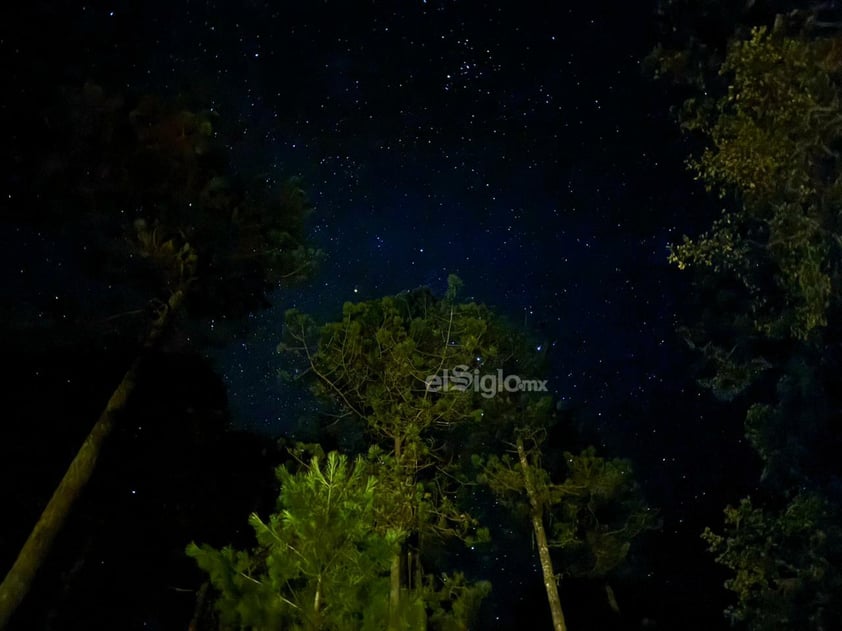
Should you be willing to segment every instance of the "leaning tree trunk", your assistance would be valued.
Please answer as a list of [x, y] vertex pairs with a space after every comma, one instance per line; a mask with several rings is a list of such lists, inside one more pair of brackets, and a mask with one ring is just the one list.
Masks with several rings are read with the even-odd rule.
[[543, 522], [543, 509], [538, 500], [536, 488], [532, 476], [532, 472], [522, 440], [518, 439], [517, 448], [523, 475], [524, 484], [530, 503], [530, 511], [533, 527], [535, 533], [545, 586], [551, 611], [554, 631], [566, 631], [566, 626], [562, 609], [556, 580], [549, 552], [549, 548]]
[[[140, 357], [134, 361], [113, 393], [104, 409], [74, 458], [19, 553], [17, 558], [0, 586], [0, 629], [4, 629], [9, 620], [28, 592], [37, 572], [46, 559], [55, 538], [60, 531], [73, 505], [91, 477], [103, 444], [113, 428], [116, 414], [124, 408], [129, 397], [135, 387]], [[179, 308], [183, 298], [182, 288], [173, 293], [150, 328], [145, 341], [145, 349], [155, 346], [171, 318], [172, 313]]]

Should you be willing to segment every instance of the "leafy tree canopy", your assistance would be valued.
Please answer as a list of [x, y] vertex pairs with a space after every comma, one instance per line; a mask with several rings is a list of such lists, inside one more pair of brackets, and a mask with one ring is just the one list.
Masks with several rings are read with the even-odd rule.
[[455, 447], [447, 440], [454, 428], [483, 420], [482, 397], [465, 375], [473, 377], [502, 365], [509, 358], [512, 340], [489, 309], [479, 304], [456, 302], [459, 279], [451, 277], [449, 294], [440, 300], [424, 289], [382, 299], [343, 305], [343, 320], [319, 326], [309, 317], [296, 311], [287, 312], [284, 341], [279, 348], [303, 361], [298, 374], [312, 377], [310, 384], [318, 398], [332, 403], [343, 421], [362, 424], [377, 460], [385, 466], [379, 475], [388, 470], [414, 488], [416, 483], [424, 484], [425, 508], [406, 506], [404, 532], [415, 532], [425, 522], [440, 534], [467, 534], [464, 528], [473, 522], [453, 505], [436, 473], [447, 459], [446, 449]]
[[[259, 545], [251, 552], [189, 544], [187, 552], [209, 576], [220, 595], [216, 603], [223, 628], [327, 630], [382, 630], [390, 623], [389, 598], [391, 561], [401, 540], [400, 533], [380, 527], [377, 503], [382, 484], [366, 472], [370, 467], [361, 459], [351, 464], [348, 458], [332, 451], [326, 458], [315, 457], [296, 474], [281, 466], [277, 471], [281, 489], [277, 510], [266, 523], [254, 514], [249, 518]], [[457, 631], [475, 616], [481, 600], [491, 590], [488, 583], [469, 584], [460, 573], [441, 576], [440, 587], [429, 576], [403, 599], [396, 626], [402, 629], [430, 629]]]
[[267, 295], [282, 282], [290, 282], [311, 272], [320, 254], [306, 244], [305, 222], [311, 208], [299, 181], [266, 174], [245, 175], [229, 162], [223, 125], [216, 112], [197, 109], [182, 100], [166, 100], [148, 95], [120, 94], [90, 82], [81, 87], [63, 88], [56, 100], [44, 106], [45, 129], [35, 132], [44, 136], [45, 153], [27, 157], [26, 169], [36, 195], [11, 211], [13, 220], [33, 225], [60, 240], [71, 238], [84, 245], [74, 262], [92, 278], [117, 290], [97, 293], [122, 298], [108, 307], [123, 311], [123, 317], [106, 320], [98, 313], [91, 317], [87, 300], [80, 297], [74, 321], [80, 326], [97, 323], [99, 333], [104, 321], [123, 330], [143, 328], [143, 321], [125, 317], [153, 311], [178, 287], [189, 289], [187, 305], [194, 313], [209, 317], [231, 317], [265, 305]]
[[[597, 456], [594, 447], [587, 448], [577, 455], [564, 452], [567, 474], [560, 482], [553, 482], [549, 472], [541, 464], [540, 443], [533, 442], [527, 450], [537, 502], [551, 524], [550, 547], [557, 548], [561, 556], [560, 570], [562, 575], [597, 577], [604, 576], [624, 560], [635, 537], [654, 524], [654, 514], [644, 503], [629, 462], [622, 459], [608, 460]], [[524, 470], [516, 456], [505, 454], [501, 456], [490, 455], [487, 459], [475, 458], [482, 471], [477, 480], [486, 484], [507, 503], [521, 513], [526, 512], [521, 505], [527, 501]]]
[[[842, 52], [837, 39], [806, 39], [773, 32], [758, 26], [747, 40], [734, 41], [719, 72], [730, 78], [727, 94], [711, 108], [693, 101], [687, 104], [684, 122], [689, 128], [710, 138], [710, 146], [689, 164], [698, 179], [723, 198], [734, 199], [706, 234], [673, 247], [669, 259], [680, 267], [703, 265], [735, 274], [753, 297], [754, 327], [763, 334], [806, 339], [814, 329], [826, 325], [836, 273], [840, 226], [832, 209], [841, 199], [837, 145], [842, 134], [839, 104]], [[771, 288], [762, 275], [772, 273], [775, 286]]]
[[733, 622], [747, 624], [747, 628], [758, 631], [786, 628], [797, 629], [823, 629], [838, 628], [842, 622], [842, 609], [839, 604], [839, 595], [842, 591], [842, 578], [835, 569], [842, 563], [842, 531], [838, 524], [838, 515], [821, 496], [804, 492], [780, 510], [765, 510], [754, 505], [750, 498], [743, 499], [736, 507], [729, 506], [725, 511], [726, 535], [717, 535], [707, 528], [703, 536], [719, 562], [729, 568], [735, 575], [724, 584], [737, 595], [737, 602], [725, 612]]
[[[451, 439], [455, 429], [481, 421], [485, 415], [480, 403], [482, 395], [474, 388], [478, 374], [506, 362], [510, 339], [486, 306], [456, 301], [460, 280], [451, 275], [447, 294], [439, 299], [424, 289], [360, 303], [345, 303], [341, 320], [318, 325], [309, 316], [293, 310], [286, 314], [284, 340], [278, 349], [300, 364], [292, 371], [306, 379], [319, 400], [325, 402], [343, 427], [362, 429], [367, 466], [380, 483], [375, 506], [377, 528], [400, 538], [390, 568], [389, 629], [403, 628], [396, 616], [410, 610], [413, 602], [425, 602], [429, 610], [441, 589], [449, 589], [452, 584], [435, 579], [421, 570], [423, 554], [430, 544], [454, 536], [467, 542], [485, 538], [488, 533], [456, 503], [453, 477], [446, 472], [458, 446]], [[485, 591], [483, 585], [463, 583], [458, 592], [474, 598]]]
[[[735, 573], [726, 585], [738, 598], [728, 615], [751, 629], [796, 628], [834, 628], [841, 623], [838, 609], [840, 540], [834, 521], [839, 505], [839, 356], [840, 274], [842, 235], [838, 210], [842, 199], [842, 42], [839, 24], [822, 19], [820, 7], [780, 13], [769, 23], [735, 33], [721, 59], [707, 57], [719, 76], [696, 72], [695, 93], [684, 105], [680, 118], [685, 128], [703, 140], [706, 149], [688, 161], [692, 173], [723, 204], [721, 214], [706, 233], [673, 246], [668, 258], [681, 269], [693, 268], [712, 303], [696, 324], [686, 329], [690, 341], [709, 361], [710, 373], [703, 381], [724, 399], [738, 399], [747, 406], [746, 435], [763, 460], [764, 501], [761, 508], [749, 499], [725, 510], [725, 533], [718, 535], [709, 530], [704, 535], [720, 562]], [[674, 55], [664, 55], [665, 69], [681, 71]]]

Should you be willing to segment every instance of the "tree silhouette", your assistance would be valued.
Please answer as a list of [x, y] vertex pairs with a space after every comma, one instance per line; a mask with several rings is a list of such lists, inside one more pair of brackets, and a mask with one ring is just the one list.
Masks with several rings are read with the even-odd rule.
[[842, 60], [838, 27], [823, 17], [818, 4], [810, 11], [793, 10], [734, 35], [722, 59], [709, 60], [720, 76], [713, 85], [701, 75], [680, 116], [683, 126], [703, 138], [706, 148], [688, 162], [695, 177], [724, 202], [722, 213], [705, 233], [671, 247], [670, 260], [681, 269], [694, 269], [709, 306], [685, 331], [687, 339], [709, 362], [702, 382], [719, 397], [746, 405], [745, 435], [762, 459], [761, 491], [726, 511], [724, 536], [707, 531], [705, 537], [720, 562], [736, 573], [726, 584], [739, 599], [728, 615], [754, 629], [839, 627], [842, 613], [832, 604], [839, 587], [840, 542], [834, 520], [839, 508], [838, 481], [840, 361], [838, 332], [842, 231], [838, 211], [842, 196], [840, 171]]
[[67, 234], [85, 240], [89, 267], [108, 281], [132, 288], [132, 295], [144, 295], [147, 303], [132, 311], [142, 317], [130, 320], [80, 316], [80, 329], [118, 325], [124, 327], [128, 336], [140, 340], [137, 358], [132, 362], [67, 470], [0, 587], [0, 627], [4, 626], [24, 596], [75, 502], [91, 476], [104, 443], [135, 388], [144, 356], [161, 346], [176, 317], [181, 313], [212, 314], [228, 317], [265, 304], [265, 293], [282, 281], [308, 272], [316, 254], [303, 243], [303, 221], [308, 209], [305, 196], [293, 181], [271, 197], [268, 190], [250, 190], [231, 181], [219, 145], [214, 139], [210, 113], [199, 113], [146, 96], [131, 103], [119, 96], [108, 96], [102, 87], [88, 83], [80, 90], [70, 90], [49, 114], [55, 152], [46, 157], [37, 176], [43, 195], [27, 220], [67, 230]]

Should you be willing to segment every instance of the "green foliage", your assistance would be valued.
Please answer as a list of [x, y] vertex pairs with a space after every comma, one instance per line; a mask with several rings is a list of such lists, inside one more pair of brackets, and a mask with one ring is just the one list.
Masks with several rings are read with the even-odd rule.
[[737, 594], [737, 604], [728, 611], [731, 619], [753, 629], [816, 629], [840, 627], [839, 531], [833, 522], [839, 511], [827, 499], [837, 497], [839, 404], [838, 399], [840, 276], [842, 234], [838, 210], [842, 201], [842, 40], [832, 31], [818, 29], [815, 15], [805, 10], [776, 16], [774, 28], [757, 27], [733, 37], [723, 58], [708, 55], [708, 65], [716, 67], [719, 77], [697, 72], [696, 93], [682, 108], [682, 126], [704, 138], [706, 149], [688, 162], [695, 177], [723, 202], [722, 214], [705, 234], [672, 247], [669, 259], [681, 269], [695, 267], [702, 282], [730, 296], [709, 309], [693, 334], [693, 343], [706, 357], [711, 375], [700, 381], [725, 401], [743, 397], [747, 410], [745, 428], [748, 439], [762, 459], [762, 477], [770, 499], [760, 508], [747, 499], [726, 510], [726, 530], [721, 536], [707, 530], [704, 536], [720, 562], [735, 573], [725, 585]]
[[372, 603], [367, 613], [367, 618], [380, 623], [369, 624], [364, 627], [365, 631], [383, 631], [391, 623], [392, 627], [404, 631], [426, 631], [428, 627], [428, 619], [423, 590], [409, 590], [403, 589], [402, 597], [398, 604], [398, 610], [395, 616], [390, 615], [390, 604], [388, 591]]
[[824, 500], [813, 494], [803, 493], [798, 495], [779, 512], [756, 508], [750, 499], [743, 499], [737, 507], [727, 507], [725, 511], [725, 535], [719, 535], [706, 528], [703, 537], [717, 557], [717, 561], [733, 571], [735, 576], [727, 580], [725, 586], [735, 593], [738, 601], [725, 612], [735, 621], [754, 631], [783, 629], [822, 629], [839, 628], [842, 620], [839, 596], [842, 592], [842, 581], [835, 569], [842, 560], [842, 530], [838, 525], [838, 516], [832, 513]]
[[[427, 575], [420, 586], [404, 590], [400, 605], [398, 628], [408, 631], [464, 631], [475, 620], [482, 602], [491, 593], [491, 585], [487, 581], [469, 582], [462, 573], [457, 572], [451, 575], [444, 573], [437, 577]], [[373, 620], [388, 620], [389, 598], [384, 598], [371, 604], [367, 617]], [[386, 626], [370, 627], [370, 631], [379, 631]]]
[[699, 378], [699, 384], [711, 390], [716, 398], [725, 401], [731, 401], [757, 381], [761, 374], [771, 367], [769, 362], [761, 357], [754, 357], [746, 360], [736, 353], [737, 346], [727, 352], [722, 348], [709, 343], [700, 349], [709, 365], [713, 376]]
[[491, 584], [486, 581], [469, 583], [463, 574], [458, 572], [452, 575], [442, 574], [441, 579], [441, 585], [437, 590], [432, 580], [425, 584], [426, 601], [430, 610], [429, 621], [430, 628], [439, 631], [462, 631], [467, 628], [466, 623], [476, 618], [482, 601], [491, 593]]
[[[765, 461], [766, 470], [791, 468], [797, 477], [804, 466], [808, 447], [797, 440], [830, 423], [818, 404], [792, 406], [786, 400], [792, 390], [787, 384], [804, 384], [802, 366], [816, 364], [805, 372], [817, 383], [799, 388], [824, 397], [820, 366], [836, 362], [829, 356], [836, 347], [833, 318], [838, 316], [842, 234], [837, 210], [842, 200], [842, 175], [839, 150], [842, 145], [842, 40], [837, 37], [812, 36], [809, 28], [792, 29], [780, 18], [773, 29], [758, 27], [732, 41], [718, 70], [727, 87], [720, 94], [711, 89], [689, 101], [684, 110], [684, 127], [701, 134], [708, 144], [702, 155], [689, 161], [698, 180], [725, 200], [726, 207], [707, 233], [672, 247], [669, 259], [680, 268], [697, 266], [708, 283], [718, 283], [733, 299], [708, 313], [693, 341], [704, 354], [712, 375], [700, 381], [721, 398], [731, 400], [757, 386], [769, 392], [775, 384], [776, 398], [757, 402], [746, 418], [747, 435]], [[790, 459], [784, 467], [772, 462]], [[811, 397], [800, 396], [802, 405]], [[797, 12], [789, 18], [805, 18]]]
[[266, 523], [254, 514], [248, 519], [255, 532], [258, 545], [252, 552], [237, 551], [227, 547], [221, 550], [191, 544], [186, 551], [210, 576], [211, 582], [220, 594], [217, 605], [222, 623], [235, 628], [274, 629], [341, 629], [382, 628], [385, 618], [372, 619], [372, 603], [388, 600], [388, 577], [389, 561], [395, 548], [397, 538], [376, 530], [375, 496], [377, 484], [374, 478], [365, 474], [361, 461], [351, 465], [344, 456], [331, 452], [324, 463], [315, 457], [302, 471], [294, 474], [282, 467], [277, 471], [281, 489], [277, 510]]
[[448, 283], [445, 299], [446, 302], [452, 304], [454, 303], [459, 292], [462, 288], [464, 284], [462, 280], [455, 274], [449, 274], [447, 279]]
[[[376, 532], [389, 533], [397, 543], [391, 568], [392, 588], [388, 602], [391, 628], [419, 628], [418, 607], [424, 606], [431, 627], [449, 628], [446, 619], [461, 620], [472, 611], [485, 590], [481, 584], [450, 591], [446, 598], [430, 588], [430, 579], [400, 572], [400, 566], [418, 560], [429, 537], [458, 537], [469, 544], [487, 538], [487, 531], [457, 505], [451, 477], [445, 475], [449, 446], [447, 439], [457, 427], [475, 423], [484, 417], [477, 395], [466, 383], [447, 382], [446, 374], [457, 369], [494, 369], [509, 344], [489, 310], [479, 304], [455, 302], [461, 280], [451, 275], [447, 295], [440, 300], [424, 289], [360, 303], [345, 303], [341, 320], [318, 326], [310, 317], [293, 310], [286, 313], [284, 340], [278, 349], [300, 365], [298, 373], [307, 378], [314, 394], [351, 427], [361, 427], [369, 445], [364, 460], [368, 471], [379, 480], [374, 506]], [[450, 603], [440, 612], [434, 602]]]
[[137, 242], [135, 248], [142, 258], [149, 260], [155, 269], [162, 275], [165, 286], [171, 290], [185, 286], [194, 280], [197, 270], [198, 257], [192, 246], [178, 235], [170, 235], [162, 236], [164, 231], [157, 226], [150, 229], [144, 220], [138, 219], [134, 224]]
[[565, 567], [569, 573], [602, 577], [624, 561], [634, 538], [654, 525], [654, 515], [643, 501], [629, 461], [621, 459], [607, 460], [596, 455], [595, 448], [589, 447], [577, 455], [564, 453], [568, 471], [567, 479], [552, 488], [553, 520], [553, 545], [561, 547], [566, 560]]
[[820, 455], [835, 442], [836, 420], [833, 409], [827, 409], [832, 403], [833, 394], [825, 391], [823, 370], [802, 356], [796, 356], [787, 363], [776, 384], [776, 400], [774, 405], [767, 403], [755, 403], [750, 407], [746, 416], [746, 436], [763, 461], [763, 478], [773, 484], [776, 488], [785, 489], [810, 483], [814, 471], [831, 470], [837, 454]]
[[[604, 576], [625, 559], [633, 539], [654, 523], [654, 515], [643, 502], [629, 462], [621, 459], [607, 460], [597, 456], [594, 448], [590, 447], [579, 454], [564, 453], [567, 476], [559, 483], [552, 482], [550, 474], [540, 463], [539, 445], [534, 445], [528, 452], [537, 501], [543, 512], [550, 517], [552, 528], [551, 546], [560, 550], [564, 574], [593, 577]], [[527, 500], [523, 470], [517, 458], [505, 453], [500, 457], [492, 455], [485, 459], [475, 456], [473, 463], [481, 469], [476, 481], [487, 485], [510, 507], [523, 514], [529, 513], [523, 505]]]
[[489, 309], [474, 303], [453, 303], [460, 280], [450, 277], [448, 297], [438, 300], [426, 289], [365, 302], [344, 304], [342, 320], [318, 326], [307, 316], [293, 310], [286, 314], [285, 339], [278, 349], [303, 361], [302, 373], [314, 378], [310, 382], [316, 396], [333, 404], [339, 412], [362, 424], [377, 453], [369, 458], [388, 488], [394, 488], [394, 502], [404, 504], [399, 511], [390, 503], [393, 528], [408, 533], [429, 528], [440, 533], [467, 536], [473, 522], [451, 503], [442, 479], [428, 476], [432, 466], [439, 465], [444, 454], [432, 446], [442, 446], [441, 438], [460, 425], [474, 423], [484, 417], [475, 391], [443, 379], [444, 375], [462, 365], [466, 370], [492, 370], [504, 359], [508, 342]]
[[711, 142], [699, 158], [690, 160], [690, 168], [709, 190], [735, 200], [706, 234], [671, 247], [670, 261], [682, 268], [699, 265], [733, 273], [755, 294], [761, 281], [753, 272], [771, 264], [777, 284], [763, 293], [780, 292], [781, 307], [771, 311], [755, 300], [755, 326], [759, 333], [775, 336], [788, 335], [805, 340], [815, 328], [826, 326], [839, 240], [839, 224], [831, 210], [842, 198], [837, 146], [842, 137], [842, 118], [840, 108], [840, 44], [834, 39], [810, 39], [788, 36], [755, 27], [747, 40], [734, 40], [719, 72], [729, 79], [727, 91], [711, 109], [690, 101], [685, 109], [684, 124], [688, 129], [702, 133]]
[[718, 114], [713, 121], [698, 119], [690, 125], [710, 135], [713, 146], [704, 151], [700, 159], [691, 162], [697, 175], [711, 189], [718, 188], [723, 195], [736, 191], [752, 205], [759, 205], [786, 196], [802, 200], [815, 190], [812, 167], [820, 160], [825, 143], [839, 136], [840, 124], [835, 117], [837, 90], [833, 75], [839, 68], [830, 40], [809, 40], [772, 34], [764, 27], [753, 28], [749, 39], [734, 41], [720, 70], [721, 74], [731, 77], [727, 96], [720, 102]]

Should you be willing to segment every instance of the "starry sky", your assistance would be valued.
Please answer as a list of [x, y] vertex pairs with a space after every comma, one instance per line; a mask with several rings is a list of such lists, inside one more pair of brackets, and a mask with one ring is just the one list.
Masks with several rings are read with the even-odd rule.
[[175, 16], [157, 15], [147, 29], [160, 35], [162, 21], [185, 26], [157, 42], [149, 59], [139, 64], [151, 85], [203, 85], [223, 120], [233, 120], [235, 163], [245, 170], [300, 174], [315, 206], [311, 235], [328, 256], [312, 283], [276, 292], [271, 309], [250, 315], [246, 335], [214, 354], [227, 383], [236, 425], [268, 434], [295, 432], [297, 419], [313, 405], [308, 394], [278, 382], [276, 372], [283, 360], [275, 352], [284, 310], [294, 307], [326, 320], [337, 317], [344, 301], [371, 299], [424, 285], [442, 293], [449, 272], [463, 278], [466, 297], [491, 304], [515, 321], [525, 323], [542, 341], [536, 351], [552, 353], [549, 387], [557, 398], [580, 412], [582, 433], [611, 452], [635, 458], [661, 503], [669, 503], [677, 536], [702, 501], [729, 483], [706, 470], [722, 436], [740, 441], [740, 432], [712, 423], [704, 398], [686, 369], [689, 356], [675, 332], [691, 284], [666, 262], [667, 245], [685, 232], [696, 233], [711, 213], [711, 204], [683, 167], [689, 149], [668, 112], [676, 97], [644, 77], [640, 63], [658, 39], [655, 3], [588, 2], [553, 12], [506, 3], [310, 3], [282, 9], [257, 3], [244, 8], [203, 5]]
[[[416, 2], [157, 2], [138, 4], [36, 2], [28, 7], [34, 29], [3, 33], [0, 44], [9, 60], [10, 100], [31, 98], [33, 74], [66, 83], [94, 80], [142, 92], [186, 95], [216, 112], [236, 170], [276, 181], [298, 174], [314, 205], [309, 235], [327, 257], [311, 283], [276, 291], [269, 310], [250, 314], [237, 340], [211, 353], [226, 381], [236, 426], [274, 435], [292, 431], [309, 396], [278, 384], [276, 372], [283, 361], [276, 353], [284, 310], [295, 307], [328, 320], [338, 314], [344, 301], [370, 299], [425, 285], [441, 293], [451, 272], [463, 278], [465, 297], [488, 303], [535, 332], [553, 361], [549, 384], [556, 397], [584, 410], [595, 441], [628, 454], [642, 448], [679, 472], [681, 449], [689, 449], [671, 420], [646, 418], [654, 400], [701, 396], [674, 374], [686, 359], [674, 332], [690, 284], [666, 263], [667, 244], [704, 225], [712, 206], [684, 170], [687, 147], [668, 111], [676, 97], [645, 77], [640, 63], [658, 40], [657, 3], [589, 2], [558, 9], [509, 3]], [[61, 265], [61, 248], [39, 235], [26, 245], [48, 258], [53, 269]]]
[[[622, 387], [628, 397], [638, 397], [659, 374], [665, 340], [676, 324], [665, 245], [680, 232], [674, 217], [687, 209], [689, 185], [664, 186], [686, 178], [676, 152], [679, 139], [656, 88], [641, 76], [640, 62], [654, 42], [653, 11], [607, 3], [572, 7], [559, 14], [492, 4], [468, 9], [455, 2], [389, 5], [311, 3], [293, 8], [203, 6], [180, 15], [156, 15], [148, 29], [160, 35], [165, 20], [186, 26], [156, 40], [141, 80], [170, 87], [203, 84], [223, 119], [231, 118], [238, 138], [231, 148], [241, 169], [301, 175], [316, 207], [311, 234], [328, 258], [311, 286], [279, 292], [270, 311], [254, 315], [251, 335], [221, 355], [239, 423], [272, 432], [284, 427], [286, 404], [273, 379], [278, 359], [272, 355], [282, 312], [292, 306], [330, 318], [344, 301], [373, 298], [426, 284], [441, 292], [449, 272], [462, 276], [468, 294], [537, 329], [560, 360], [552, 382], [557, 393], [598, 409]], [[113, 17], [135, 22], [136, 15]]]
[[[688, 149], [668, 111], [676, 97], [643, 76], [640, 63], [659, 38], [655, 2], [540, 3], [432, 1], [286, 2], [193, 0], [137, 3], [33, 3], [26, 9], [39, 28], [21, 33], [1, 30], [0, 47], [9, 64], [8, 97], [26, 102], [33, 72], [66, 83], [93, 80], [161, 94], [185, 93], [216, 112], [236, 170], [276, 181], [298, 174], [314, 205], [309, 234], [327, 256], [315, 277], [301, 286], [278, 289], [268, 310], [250, 313], [237, 339], [209, 351], [227, 385], [235, 426], [272, 435], [289, 433], [309, 404], [308, 394], [280, 385], [275, 375], [283, 360], [276, 354], [284, 310], [295, 307], [324, 319], [336, 317], [344, 301], [370, 299], [425, 285], [441, 293], [451, 272], [463, 278], [465, 296], [491, 305], [533, 330], [542, 341], [535, 351], [551, 353], [550, 389], [559, 399], [581, 411], [590, 436], [611, 453], [633, 457], [648, 477], [650, 491], [660, 502], [671, 502], [666, 514], [674, 533], [712, 487], [725, 485], [706, 469], [711, 455], [703, 450], [726, 431], [706, 416], [708, 409], [684, 368], [688, 357], [674, 330], [687, 308], [688, 279], [666, 264], [667, 244], [706, 225], [713, 207], [683, 168]], [[35, 249], [61, 257], [48, 243]]]

